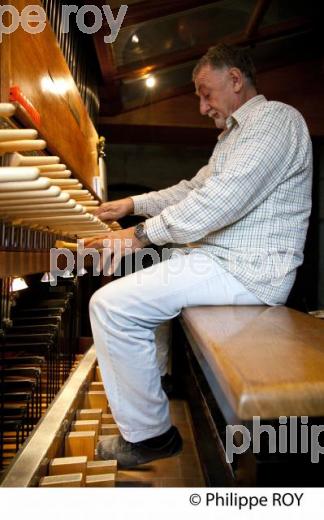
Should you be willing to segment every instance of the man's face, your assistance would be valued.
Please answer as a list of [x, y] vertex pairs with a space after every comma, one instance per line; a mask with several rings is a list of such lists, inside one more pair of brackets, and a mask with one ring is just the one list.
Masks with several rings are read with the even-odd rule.
[[196, 94], [200, 97], [200, 111], [202, 115], [207, 115], [213, 119], [217, 128], [224, 129], [226, 125], [226, 119], [234, 112], [236, 108], [235, 104], [236, 100], [235, 89], [235, 84], [231, 75], [230, 69], [226, 68], [220, 69], [214, 69], [207, 65], [200, 69], [195, 79]]

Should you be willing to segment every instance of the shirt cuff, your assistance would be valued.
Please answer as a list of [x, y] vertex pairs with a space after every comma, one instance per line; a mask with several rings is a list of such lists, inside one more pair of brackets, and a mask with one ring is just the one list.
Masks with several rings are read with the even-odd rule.
[[148, 237], [152, 244], [159, 245], [164, 245], [168, 243], [173, 242], [172, 236], [170, 235], [168, 230], [163, 221], [162, 217], [159, 215], [154, 217], [150, 218], [145, 221], [145, 229]]
[[133, 201], [134, 206], [134, 210], [133, 214], [136, 215], [147, 215], [148, 213], [147, 195], [145, 194], [141, 194], [143, 195], [131, 196], [131, 198]]

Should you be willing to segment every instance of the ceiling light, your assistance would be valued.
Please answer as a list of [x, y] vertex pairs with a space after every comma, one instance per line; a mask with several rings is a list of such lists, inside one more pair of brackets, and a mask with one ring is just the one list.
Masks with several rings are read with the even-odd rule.
[[137, 44], [139, 43], [139, 39], [137, 35], [135, 34], [133, 34], [132, 39], [131, 37], [132, 42]]
[[152, 89], [153, 88], [154, 88], [156, 84], [156, 80], [154, 76], [149, 76], [146, 80], [146, 85], [147, 87]]
[[12, 279], [10, 286], [10, 292], [14, 292], [22, 290], [28, 288], [28, 286], [24, 278], [18, 277], [16, 277]]

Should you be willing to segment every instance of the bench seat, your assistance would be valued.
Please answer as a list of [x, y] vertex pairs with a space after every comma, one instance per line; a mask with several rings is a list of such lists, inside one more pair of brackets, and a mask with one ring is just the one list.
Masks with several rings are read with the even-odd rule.
[[253, 416], [258, 416], [262, 419], [270, 419], [282, 416], [302, 416], [317, 417], [324, 416], [324, 322], [311, 316], [285, 307], [249, 306], [203, 306], [184, 309], [181, 316], [182, 327], [219, 406], [228, 424], [235, 424], [252, 420]]

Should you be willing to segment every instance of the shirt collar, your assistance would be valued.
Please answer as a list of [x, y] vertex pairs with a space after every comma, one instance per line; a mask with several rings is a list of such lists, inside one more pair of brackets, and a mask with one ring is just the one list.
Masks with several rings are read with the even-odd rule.
[[232, 128], [236, 122], [239, 126], [245, 121], [249, 114], [251, 110], [252, 110], [258, 105], [266, 101], [267, 101], [264, 95], [256, 95], [245, 103], [239, 108], [230, 116], [227, 118], [226, 123], [228, 129]]

